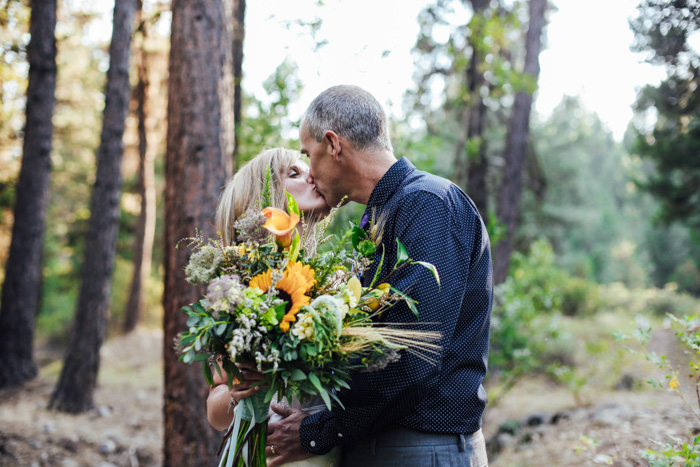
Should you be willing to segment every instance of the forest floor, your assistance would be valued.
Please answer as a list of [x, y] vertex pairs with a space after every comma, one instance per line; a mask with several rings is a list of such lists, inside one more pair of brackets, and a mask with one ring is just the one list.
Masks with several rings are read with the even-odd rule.
[[[96, 409], [80, 415], [67, 415], [46, 409], [60, 370], [60, 359], [51, 358], [44, 349], [39, 356], [44, 363], [39, 377], [21, 389], [0, 392], [0, 465], [5, 466], [157, 466], [162, 464], [162, 332], [140, 329], [133, 334], [108, 340], [102, 349], [99, 385], [95, 395]], [[492, 451], [490, 458], [492, 466], [648, 465], [640, 455], [641, 450], [655, 446], [651, 440], [668, 442], [671, 435], [687, 440], [700, 432], [700, 424], [677, 395], [665, 391], [644, 389], [640, 381], [624, 389], [588, 394], [585, 403], [575, 404], [571, 392], [562, 386], [538, 379], [521, 382], [496, 407], [488, 408], [484, 420], [484, 432]]]

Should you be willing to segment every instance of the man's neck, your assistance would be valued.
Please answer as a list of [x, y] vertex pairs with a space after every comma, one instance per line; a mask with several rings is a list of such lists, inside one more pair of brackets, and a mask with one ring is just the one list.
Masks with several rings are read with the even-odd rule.
[[359, 154], [356, 160], [361, 162], [356, 165], [356, 173], [351, 175], [353, 180], [358, 180], [354, 188], [351, 200], [361, 204], [368, 204], [369, 199], [374, 189], [381, 179], [397, 160], [393, 153], [387, 150], [367, 152]]

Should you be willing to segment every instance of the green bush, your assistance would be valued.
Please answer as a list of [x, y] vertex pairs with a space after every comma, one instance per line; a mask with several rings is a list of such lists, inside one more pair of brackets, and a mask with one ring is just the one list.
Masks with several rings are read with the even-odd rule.
[[561, 289], [561, 305], [562, 313], [567, 316], [589, 316], [599, 311], [602, 304], [602, 298], [599, 290], [599, 286], [585, 279], [576, 277], [572, 277], [563, 281]]

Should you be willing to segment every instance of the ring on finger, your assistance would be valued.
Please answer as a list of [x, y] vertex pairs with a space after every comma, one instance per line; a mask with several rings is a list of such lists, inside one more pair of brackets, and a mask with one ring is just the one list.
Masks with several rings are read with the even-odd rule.
[[270, 449], [273, 455], [277, 455], [276, 451], [275, 450], [274, 445], [270, 445]]

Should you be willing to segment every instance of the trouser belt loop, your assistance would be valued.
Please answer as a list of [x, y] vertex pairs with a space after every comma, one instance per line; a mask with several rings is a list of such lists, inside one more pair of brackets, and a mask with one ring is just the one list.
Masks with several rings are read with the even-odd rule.
[[372, 455], [376, 455], [376, 448], [377, 440], [377, 436], [375, 436], [372, 438], [371, 447], [371, 451]]
[[459, 452], [464, 452], [466, 448], [466, 442], [464, 434], [461, 434], [461, 432], [458, 436], [458, 444]]

